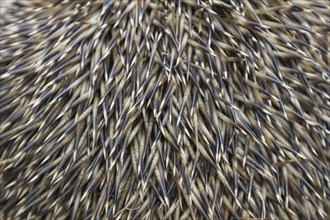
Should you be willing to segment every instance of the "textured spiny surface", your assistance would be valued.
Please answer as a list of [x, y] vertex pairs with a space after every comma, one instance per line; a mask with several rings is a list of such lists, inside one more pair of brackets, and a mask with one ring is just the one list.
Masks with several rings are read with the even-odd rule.
[[135, 1], [123, 0], [29, 1], [1, 0], [0, 57], [0, 212], [3, 219], [145, 219], [225, 219], [242, 217], [276, 219], [312, 219], [329, 218], [330, 184], [329, 174], [330, 149], [330, 87], [328, 35], [329, 29], [329, 2], [325, 0], [306, 1], [258, 0], [145, 0]]

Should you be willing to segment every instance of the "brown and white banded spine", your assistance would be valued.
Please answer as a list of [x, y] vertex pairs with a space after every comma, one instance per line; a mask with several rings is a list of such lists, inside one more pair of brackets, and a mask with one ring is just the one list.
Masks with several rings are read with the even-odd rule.
[[328, 1], [280, 0], [60, 0], [53, 1], [37, 0], [31, 1], [1, 0], [0, 37], [0, 219], [258, 219], [329, 219], [330, 201], [330, 92], [329, 43], [328, 39], [330, 18]]

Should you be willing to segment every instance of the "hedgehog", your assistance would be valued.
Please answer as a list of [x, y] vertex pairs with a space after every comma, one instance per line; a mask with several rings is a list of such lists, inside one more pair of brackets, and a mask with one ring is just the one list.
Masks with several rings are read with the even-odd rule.
[[37, 0], [31, 1], [5, 0], [1, 2], [0, 34], [0, 219], [153, 219], [193, 220], [206, 219], [330, 219], [330, 79], [328, 34], [330, 29], [329, 3], [325, 0], [306, 1], [288, 0], [84, 0]]

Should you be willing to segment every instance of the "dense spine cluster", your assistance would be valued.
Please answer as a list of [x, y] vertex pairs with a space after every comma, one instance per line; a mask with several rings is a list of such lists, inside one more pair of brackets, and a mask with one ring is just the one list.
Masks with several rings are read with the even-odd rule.
[[4, 219], [227, 219], [251, 218], [272, 219], [329, 219], [330, 201], [330, 79], [328, 36], [330, 28], [329, 2], [320, 0], [138, 0], [59, 0], [53, 1], [37, 0], [29, 1], [1, 0], [0, 41], [0, 217]]

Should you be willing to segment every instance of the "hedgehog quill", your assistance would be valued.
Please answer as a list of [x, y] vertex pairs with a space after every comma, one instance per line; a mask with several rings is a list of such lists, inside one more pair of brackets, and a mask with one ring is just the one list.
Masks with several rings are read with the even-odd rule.
[[330, 11], [329, 1], [237, 0], [102, 0], [10, 1], [2, 0], [0, 22], [0, 215], [1, 219], [174, 219], [330, 219], [330, 83], [329, 50]]

